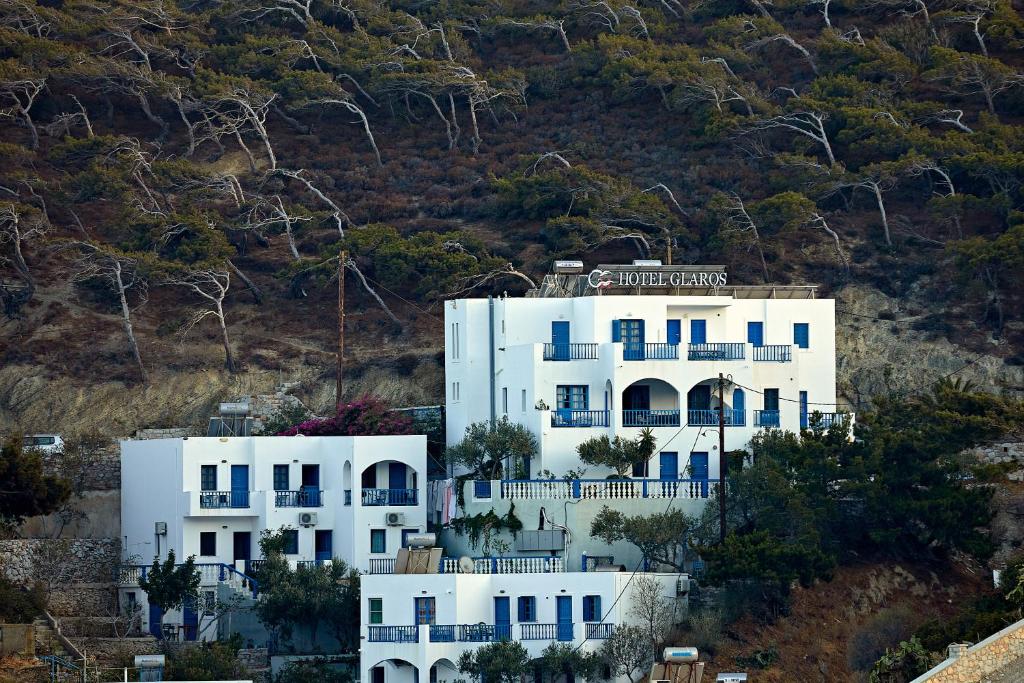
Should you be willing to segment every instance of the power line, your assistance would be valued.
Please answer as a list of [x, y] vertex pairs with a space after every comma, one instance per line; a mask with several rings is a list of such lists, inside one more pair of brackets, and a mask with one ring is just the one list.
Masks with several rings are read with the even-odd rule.
[[[611, 613], [615, 607], [619, 602], [635, 577], [646, 558], [641, 557], [632, 571], [629, 577], [616, 597], [612, 604], [602, 616], [597, 625], [604, 624], [606, 619]], [[683, 424], [672, 437], [661, 446], [662, 450], [670, 444], [688, 426]], [[590, 638], [584, 627], [583, 640], [574, 648], [573, 652], [577, 652]], [[690, 451], [692, 452], [701, 436], [706, 432], [706, 428], [701, 427], [698, 432]], [[669, 497], [668, 504], [662, 514], [667, 514], [671, 509], [676, 499]]]
[[443, 323], [444, 321], [433, 314], [411, 302], [388, 288], [379, 282], [364, 274], [366, 279], [390, 294], [400, 300], [424, 314], [438, 321]]

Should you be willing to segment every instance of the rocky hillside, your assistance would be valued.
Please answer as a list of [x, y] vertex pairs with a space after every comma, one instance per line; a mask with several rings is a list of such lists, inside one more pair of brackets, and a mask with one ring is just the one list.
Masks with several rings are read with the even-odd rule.
[[430, 4], [311, 0], [102, 1], [13, 0], [0, 5], [0, 295], [0, 428], [69, 429], [114, 425], [118, 431], [203, 421], [215, 401], [296, 380], [312, 408], [331, 404], [337, 254], [348, 253], [350, 392], [371, 391], [406, 405], [441, 399], [439, 301], [456, 294], [520, 294], [559, 256], [579, 256], [592, 263], [646, 256], [728, 264], [733, 283], [811, 282], [840, 301], [841, 379], [848, 400], [859, 407], [880, 391], [912, 389], [949, 374], [1012, 392], [1024, 387], [1021, 312], [1024, 235], [1021, 208], [1024, 21], [1014, 0], [736, 0], [447, 2]]

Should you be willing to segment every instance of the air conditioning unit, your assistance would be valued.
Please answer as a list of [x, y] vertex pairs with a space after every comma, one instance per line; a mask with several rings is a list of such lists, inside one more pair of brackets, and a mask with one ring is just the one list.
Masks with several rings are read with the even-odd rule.
[[405, 524], [405, 513], [390, 512], [386, 514], [385, 522], [387, 526], [401, 526]]
[[303, 527], [311, 527], [317, 525], [317, 513], [313, 512], [305, 512], [299, 514], [299, 525]]

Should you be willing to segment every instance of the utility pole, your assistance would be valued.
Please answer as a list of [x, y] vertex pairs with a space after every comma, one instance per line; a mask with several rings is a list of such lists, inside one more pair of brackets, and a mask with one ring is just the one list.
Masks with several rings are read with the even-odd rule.
[[719, 373], [718, 385], [719, 401], [719, 446], [720, 462], [719, 495], [720, 539], [723, 545], [726, 539], [727, 528], [726, 519], [726, 481], [728, 465], [725, 450], [725, 417], [724, 388], [725, 382], [723, 374]]
[[347, 258], [347, 251], [342, 250], [339, 255], [338, 271], [337, 330], [336, 375], [336, 410], [342, 406], [343, 386], [344, 354], [345, 284], [345, 273]]

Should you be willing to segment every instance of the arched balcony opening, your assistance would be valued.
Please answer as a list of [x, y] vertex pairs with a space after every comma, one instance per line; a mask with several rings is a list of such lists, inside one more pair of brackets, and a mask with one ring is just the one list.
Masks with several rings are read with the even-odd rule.
[[622, 427], [679, 427], [680, 421], [679, 392], [670, 384], [661, 379], [648, 378], [634, 382], [623, 390], [621, 403], [622, 409]]
[[[367, 670], [367, 683], [417, 683], [419, 679], [419, 669], [408, 660], [397, 658], [392, 658], [379, 661]], [[418, 628], [414, 626], [369, 626], [369, 642], [404, 643], [417, 643]]]
[[726, 386], [724, 390], [724, 401], [720, 400], [718, 390], [718, 379], [707, 379], [693, 386], [687, 393], [687, 424], [691, 426], [718, 426], [721, 420], [727, 426], [746, 426], [746, 394], [742, 388]]
[[404, 463], [393, 460], [385, 460], [370, 465], [364, 469], [361, 475], [361, 505], [366, 506], [414, 506], [418, 504], [418, 474], [415, 469]]

